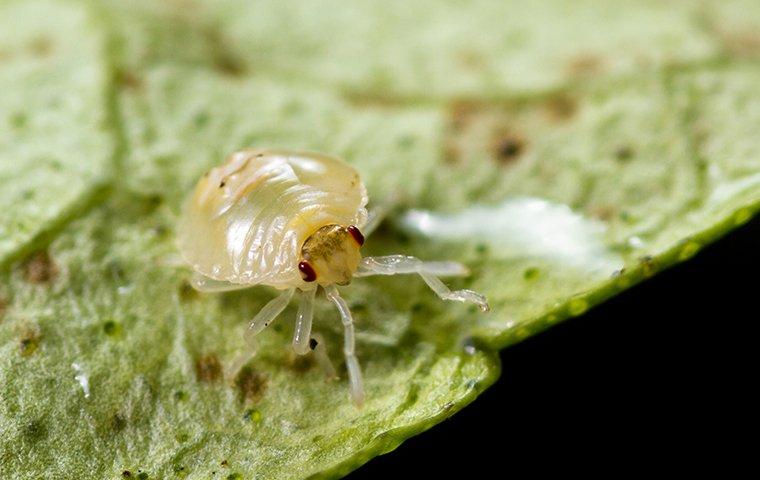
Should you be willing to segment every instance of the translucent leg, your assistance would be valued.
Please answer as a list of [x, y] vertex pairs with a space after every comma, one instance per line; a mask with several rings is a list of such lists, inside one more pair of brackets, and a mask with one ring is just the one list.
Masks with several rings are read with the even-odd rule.
[[313, 313], [313, 308], [316, 288], [305, 291], [299, 291], [299, 305], [292, 345], [295, 352], [300, 355], [304, 355], [310, 351], [310, 343]]
[[414, 257], [401, 255], [390, 255], [392, 256], [368, 257], [363, 258], [355, 276], [360, 277], [374, 275], [390, 275], [415, 273], [420, 275], [429, 287], [442, 299], [449, 300], [474, 303], [483, 311], [489, 311], [489, 306], [485, 297], [471, 290], [461, 290], [451, 291], [437, 276], [463, 276], [468, 274], [467, 268], [462, 264], [455, 262], [424, 262]]
[[282, 292], [281, 294], [266, 304], [250, 322], [244, 336], [248, 343], [259, 333], [271, 324], [275, 319], [288, 305], [294, 293], [295, 289], [291, 288]]
[[348, 374], [350, 394], [353, 402], [358, 406], [362, 405], [364, 401], [364, 390], [362, 376], [360, 367], [354, 351], [355, 347], [354, 329], [352, 316], [348, 307], [345, 301], [339, 294], [337, 288], [333, 285], [329, 285], [324, 287], [327, 298], [335, 304], [340, 314], [344, 329], [344, 352]]
[[246, 289], [252, 286], [245, 284], [235, 284], [233, 283], [215, 280], [195, 272], [190, 280], [190, 283], [193, 288], [199, 291], [207, 293], [231, 291]]
[[257, 350], [257, 346], [254, 337], [272, 323], [277, 316], [286, 308], [292, 297], [295, 289], [289, 289], [284, 291], [278, 296], [265, 305], [250, 322], [244, 334], [244, 338], [246, 342], [246, 348], [236, 359], [232, 364], [228, 370], [228, 378], [234, 378], [242, 367], [246, 363], [254, 356]]

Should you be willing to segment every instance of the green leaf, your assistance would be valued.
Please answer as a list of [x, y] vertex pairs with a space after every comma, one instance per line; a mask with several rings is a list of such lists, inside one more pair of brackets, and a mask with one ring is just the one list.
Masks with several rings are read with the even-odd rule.
[[103, 36], [89, 24], [86, 11], [57, 2], [1, 2], [0, 7], [0, 89], [3, 93], [0, 97], [0, 202], [4, 207], [0, 213], [0, 266], [29, 250], [90, 202], [106, 181], [113, 152], [113, 140], [105, 125], [107, 120], [105, 107], [107, 79], [103, 63]]
[[[23, 53], [27, 32], [52, 32], [55, 60], [0, 66], [6, 87], [33, 108], [28, 115], [50, 115], [41, 91], [77, 100], [28, 136], [11, 136], [0, 148], [4, 176], [50, 190], [44, 200], [14, 201], [4, 214], [17, 218], [33, 217], [23, 210], [46, 204], [47, 214], [33, 222], [40, 230], [15, 238], [1, 263], [41, 245], [40, 236], [75, 216], [43, 253], [2, 273], [0, 300], [0, 466], [17, 477], [119, 478], [126, 470], [135, 478], [275, 478], [338, 477], [458, 411], [498, 378], [497, 349], [528, 337], [699, 251], [702, 246], [753, 216], [760, 202], [760, 94], [760, 66], [732, 45], [722, 31], [756, 24], [719, 2], [685, 2], [676, 7], [620, 0], [601, 10], [591, 4], [570, 7], [557, 0], [523, 9], [508, 1], [377, 7], [372, 1], [329, 8], [330, 3], [260, 4], [254, 9], [240, 2], [25, 2], [2, 7], [1, 52]], [[367, 240], [366, 254], [408, 253], [429, 259], [456, 259], [472, 267], [472, 276], [449, 283], [488, 294], [493, 311], [484, 315], [467, 306], [440, 302], [417, 277], [363, 279], [342, 290], [357, 318], [357, 353], [364, 369], [368, 401], [360, 411], [349, 402], [345, 379], [327, 383], [312, 357], [297, 358], [289, 348], [295, 309], [291, 306], [262, 336], [259, 354], [233, 383], [222, 372], [243, 349], [243, 326], [275, 293], [264, 287], [234, 293], [201, 295], [188, 287], [189, 270], [177, 263], [174, 230], [182, 201], [200, 175], [232, 150], [246, 146], [301, 148], [337, 153], [359, 168], [375, 203], [393, 203], [397, 208], [381, 230]], [[7, 161], [5, 150], [23, 152], [45, 147], [70, 159], [57, 174], [33, 175], [29, 163]], [[336, 314], [323, 299], [317, 306], [315, 323], [340, 374], [342, 330]], [[593, 81], [567, 67], [587, 55], [599, 65]], [[110, 195], [87, 211], [82, 210], [106, 176], [112, 179]], [[115, 102], [107, 99], [104, 71], [115, 69]], [[27, 86], [27, 76], [47, 77], [45, 90]], [[97, 17], [110, 38], [103, 38], [87, 19]], [[52, 29], [52, 17], [72, 28]], [[43, 7], [56, 15], [31, 15]], [[112, 156], [111, 144], [124, 147]]]

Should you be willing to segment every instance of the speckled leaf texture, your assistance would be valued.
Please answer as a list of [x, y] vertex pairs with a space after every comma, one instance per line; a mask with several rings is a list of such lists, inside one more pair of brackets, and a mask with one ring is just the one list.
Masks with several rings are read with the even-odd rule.
[[[588, 308], [674, 263], [687, 260], [708, 243], [754, 216], [760, 200], [760, 6], [754, 1], [395, 1], [75, 1], [0, 1], [0, 457], [1, 478], [288, 479], [339, 477], [460, 410], [499, 377], [498, 351]], [[427, 259], [456, 259], [472, 268], [470, 278], [448, 280], [452, 287], [481, 290], [491, 301], [491, 313], [440, 301], [415, 277], [360, 279], [342, 290], [357, 319], [357, 354], [364, 368], [368, 399], [362, 410], [349, 402], [341, 352], [342, 331], [336, 312], [320, 298], [314, 321], [342, 378], [327, 383], [311, 356], [298, 357], [289, 349], [296, 309], [292, 305], [261, 337], [261, 350], [236, 379], [225, 378], [224, 369], [242, 349], [244, 324], [276, 293], [264, 287], [226, 294], [200, 294], [188, 287], [189, 270], [179, 262], [173, 235], [182, 202], [200, 175], [231, 151], [248, 145], [318, 150], [342, 156], [361, 171], [375, 205], [392, 205], [390, 216], [364, 247], [367, 254], [409, 253]]]

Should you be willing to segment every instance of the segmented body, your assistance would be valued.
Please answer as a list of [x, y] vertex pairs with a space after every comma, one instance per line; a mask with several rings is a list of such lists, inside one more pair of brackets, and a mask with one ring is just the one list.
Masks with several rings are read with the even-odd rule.
[[325, 225], [354, 225], [360, 228], [367, 222], [367, 196], [365, 187], [355, 169], [338, 158], [320, 154], [283, 150], [264, 150], [250, 149], [232, 153], [221, 166], [212, 169], [200, 180], [185, 207], [179, 227], [179, 247], [184, 258], [198, 272], [215, 280], [248, 285], [265, 284], [279, 289], [308, 287], [298, 269], [301, 248], [307, 238]]
[[[221, 166], [214, 168], [201, 178], [184, 207], [178, 229], [178, 240], [181, 254], [197, 273], [190, 283], [199, 290], [210, 292], [229, 291], [261, 284], [272, 286], [283, 291], [263, 307], [250, 322], [245, 334], [248, 347], [232, 365], [233, 376], [256, 351], [254, 337], [272, 323], [297, 293], [299, 304], [292, 345], [296, 354], [306, 354], [317, 345], [316, 337], [311, 336], [314, 298], [319, 287], [338, 310], [344, 330], [344, 353], [351, 397], [357, 406], [364, 402], [364, 390], [361, 371], [355, 351], [354, 321], [347, 303], [339, 294], [337, 286], [348, 285], [354, 277], [371, 275], [418, 274], [441, 299], [476, 303], [484, 312], [489, 308], [485, 297], [470, 290], [451, 291], [437, 276], [461, 276], [467, 273], [465, 266], [452, 262], [424, 262], [416, 258], [402, 255], [362, 258], [360, 251], [365, 239], [361, 230], [368, 222], [366, 190], [356, 170], [338, 158], [320, 154], [285, 150], [248, 149], [232, 153]], [[335, 374], [321, 345], [315, 352], [331, 377]], [[364, 233], [371, 233], [373, 221]]]

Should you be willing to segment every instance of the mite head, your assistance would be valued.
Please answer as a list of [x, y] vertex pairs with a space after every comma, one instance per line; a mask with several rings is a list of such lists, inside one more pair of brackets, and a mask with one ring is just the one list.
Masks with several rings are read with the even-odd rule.
[[316, 281], [322, 285], [334, 284], [345, 285], [349, 283], [361, 260], [360, 248], [364, 242], [364, 238], [358, 228], [352, 225], [347, 227], [333, 224], [322, 227], [309, 237], [302, 246], [299, 268], [303, 279], [308, 282]]

